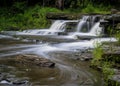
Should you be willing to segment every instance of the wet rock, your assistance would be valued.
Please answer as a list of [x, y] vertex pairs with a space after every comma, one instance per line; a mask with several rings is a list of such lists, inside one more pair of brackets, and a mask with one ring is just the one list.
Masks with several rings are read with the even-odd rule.
[[115, 70], [115, 74], [112, 76], [113, 77], [108, 80], [110, 82], [108, 83], [109, 85], [112, 84], [112, 86], [120, 86], [120, 70], [116, 71]]
[[6, 80], [1, 80], [0, 83], [3, 84], [10, 84], [10, 81]]
[[115, 23], [119, 23], [120, 21], [120, 15], [114, 14], [116, 15], [113, 15], [107, 19], [110, 21], [114, 21]]
[[81, 55], [81, 60], [86, 61], [87, 61], [91, 60], [93, 56], [92, 53], [83, 53], [85, 54]]
[[[120, 14], [108, 14], [110, 15], [105, 15], [103, 16], [103, 20], [100, 21], [100, 26], [105, 27], [105, 31], [104, 29], [105, 34], [108, 34], [106, 35], [105, 36], [113, 34], [115, 34], [118, 29], [119, 28], [118, 23], [120, 23]], [[112, 29], [112, 33], [110, 32]], [[111, 29], [111, 30], [110, 31], [110, 29]]]
[[26, 80], [17, 80], [12, 83], [14, 85], [20, 85], [27, 84], [29, 82]]
[[16, 55], [18, 56], [9, 57], [4, 59], [0, 59], [0, 63], [2, 64], [13, 65], [19, 65], [28, 66], [32, 66], [45, 67], [54, 67], [55, 65], [55, 63], [47, 59], [43, 58], [39, 56], [33, 55]]
[[41, 63], [36, 64], [42, 67], [54, 67], [55, 65], [55, 63], [49, 62], [44, 62], [42, 63]]
[[115, 23], [115, 24], [120, 22], [120, 15], [118, 14], [113, 14], [109, 15], [104, 15], [104, 20], [106, 20], [111, 24]]

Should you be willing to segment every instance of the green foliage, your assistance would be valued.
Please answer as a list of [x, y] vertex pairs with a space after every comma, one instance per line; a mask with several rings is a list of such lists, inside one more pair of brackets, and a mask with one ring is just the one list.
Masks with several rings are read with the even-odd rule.
[[105, 81], [105, 86], [109, 86], [109, 80], [113, 77], [114, 71], [112, 68], [112, 64], [113, 66], [114, 62], [112, 62], [106, 59], [107, 60], [103, 60], [104, 58], [102, 56], [105, 51], [103, 51], [102, 46], [98, 44], [94, 50], [93, 53], [93, 58], [91, 62], [92, 66], [96, 67], [100, 67], [102, 71], [103, 77]]
[[103, 50], [101, 46], [99, 45], [101, 44], [97, 44], [97, 45], [93, 52], [93, 56], [92, 65], [98, 66], [101, 65], [100, 61], [102, 58]]
[[88, 4], [85, 8], [80, 11], [83, 13], [100, 13], [105, 14], [109, 13], [109, 8], [112, 8], [110, 6], [106, 6], [108, 7], [101, 5], [95, 6], [91, 4]]
[[[44, 8], [39, 6], [39, 5], [34, 6], [36, 7], [32, 7], [25, 9], [24, 9], [20, 7], [24, 5], [25, 4], [15, 3], [15, 6], [14, 4], [12, 8], [11, 6], [11, 12], [10, 12], [5, 9], [9, 9], [7, 8], [2, 10], [1, 8], [0, 10], [1, 12], [5, 12], [3, 13], [2, 13], [3, 15], [0, 16], [0, 30], [18, 30], [29, 29], [40, 28], [44, 28], [48, 26], [49, 25], [47, 20], [46, 19], [46, 13], [49, 12], [59, 12], [61, 11], [55, 8], [44, 7]], [[15, 10], [14, 9], [13, 11], [13, 7], [16, 7], [17, 10], [17, 14]], [[7, 14], [3, 14], [5, 13], [6, 13]]]
[[114, 71], [115, 70], [111, 69], [112, 64], [109, 62], [103, 62], [102, 66], [102, 70], [105, 80], [110, 79], [111, 79], [114, 73]]
[[115, 35], [115, 36], [118, 41], [118, 45], [120, 45], [120, 31], [117, 31]]

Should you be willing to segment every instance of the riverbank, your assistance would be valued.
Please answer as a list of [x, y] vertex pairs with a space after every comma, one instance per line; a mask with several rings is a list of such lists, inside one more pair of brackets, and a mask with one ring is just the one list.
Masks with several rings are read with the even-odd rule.
[[103, 49], [102, 47], [99, 47], [94, 50], [96, 51], [93, 51], [93, 59], [91, 61], [91, 65], [90, 67], [96, 70], [101, 71], [101, 72], [103, 75], [103, 77], [105, 81], [105, 85], [107, 86], [111, 85], [109, 86], [119, 86], [120, 84], [120, 77], [119, 79], [120, 75], [120, 71], [119, 73], [120, 69], [120, 61], [119, 63], [120, 59], [120, 46], [117, 44], [107, 44], [107, 47]]

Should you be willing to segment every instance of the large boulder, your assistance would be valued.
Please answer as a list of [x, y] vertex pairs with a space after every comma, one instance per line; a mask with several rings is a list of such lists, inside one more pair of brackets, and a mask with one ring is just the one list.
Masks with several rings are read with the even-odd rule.
[[112, 24], [113, 23], [119, 23], [120, 21], [120, 15], [118, 14], [112, 14], [110, 15], [105, 15], [105, 18], [104, 19], [108, 21]]
[[44, 67], [54, 67], [55, 66], [55, 62], [54, 64], [53, 62], [49, 60], [36, 55], [16, 55], [18, 56], [14, 56], [6, 58], [0, 58], [0, 64], [10, 65], [14, 66], [15, 65], [20, 65], [27, 66], [32, 67], [30, 66]]

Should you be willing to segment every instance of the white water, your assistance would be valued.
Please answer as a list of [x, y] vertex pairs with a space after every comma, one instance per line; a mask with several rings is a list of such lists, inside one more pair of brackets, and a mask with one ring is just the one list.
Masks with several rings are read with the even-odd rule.
[[100, 28], [100, 22], [97, 22], [92, 28], [90, 32], [89, 33], [100, 36], [102, 33], [103, 31], [101, 26]]
[[105, 33], [103, 33], [103, 29], [104, 28], [100, 27], [100, 22], [95, 23], [94, 25], [89, 32], [85, 33], [81, 32], [76, 32], [72, 35], [75, 36], [84, 37], [88, 38], [87, 37], [89, 38], [91, 36], [96, 37], [103, 36], [101, 35]]
[[[98, 18], [97, 20], [98, 16], [83, 16], [83, 17], [79, 22], [76, 28], [75, 27], [76, 31], [72, 32], [68, 33], [70, 32], [66, 32], [69, 34], [64, 37], [64, 36], [63, 34], [63, 38], [67, 38], [65, 39], [69, 38], [76, 39], [76, 36], [78, 36], [82, 38], [93, 38], [101, 36], [103, 33], [103, 29], [104, 28], [100, 27], [100, 23]], [[52, 38], [56, 38], [56, 37], [56, 35], [58, 39], [60, 36], [58, 34], [60, 31], [61, 33], [65, 32], [66, 28], [66, 26], [65, 28], [67, 22], [75, 22], [77, 21], [69, 20], [70, 21], [64, 20], [56, 20], [51, 26], [49, 29], [50, 30], [42, 30], [37, 33], [40, 37], [40, 35], [48, 36], [48, 34], [50, 39], [50, 37]], [[50, 36], [51, 34], [52, 36]], [[54, 34], [55, 36], [53, 36]], [[62, 35], [61, 37], [62, 38]]]
[[2, 35], [0, 33], [0, 39], [4, 39], [2, 38], [8, 39], [12, 39], [14, 38], [10, 36]]
[[89, 17], [90, 16], [83, 16], [83, 17], [79, 23], [78, 24], [76, 29], [78, 30], [75, 32], [80, 32], [82, 28], [86, 28], [88, 31], [89, 27], [87, 26], [89, 26], [87, 22], [87, 21]]
[[96, 18], [98, 18], [98, 14], [97, 16], [83, 16], [83, 17], [79, 23], [78, 24], [76, 29], [78, 30], [75, 32], [84, 32], [83, 30], [85, 29], [85, 32], [90, 32], [88, 31], [93, 27], [95, 23], [99, 21], [100, 20]]
[[64, 29], [65, 25], [65, 21], [63, 20], [56, 20], [51, 26], [49, 29], [52, 30], [60, 30], [64, 31], [65, 27]]
[[29, 51], [30, 53], [30, 50], [33, 54], [33, 52], [37, 54], [44, 55], [45, 55], [45, 53], [57, 51], [66, 51], [75, 52], [79, 50], [80, 52], [80, 50], [83, 51], [89, 49], [93, 49], [103, 44], [104, 43], [108, 43], [117, 42], [117, 39], [112, 37], [108, 38], [97, 38], [89, 40], [85, 40], [77, 42], [63, 43], [52, 44], [52, 45], [47, 44], [43, 44], [39, 46], [32, 49], [26, 50], [24, 51]]

